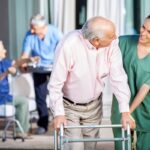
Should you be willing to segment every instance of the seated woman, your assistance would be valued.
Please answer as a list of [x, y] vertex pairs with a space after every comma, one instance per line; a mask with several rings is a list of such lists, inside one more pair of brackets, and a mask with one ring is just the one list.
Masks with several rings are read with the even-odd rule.
[[27, 99], [24, 97], [12, 97], [12, 95], [10, 95], [10, 92], [8, 80], [8, 74], [15, 74], [16, 72], [16, 67], [17, 67], [23, 63], [29, 62], [32, 61], [37, 61], [37, 58], [15, 60], [12, 61], [6, 58], [6, 50], [3, 45], [2, 41], [0, 41], [0, 104], [12, 103], [12, 101], [14, 105], [16, 110], [15, 116], [16, 118], [20, 123], [24, 131], [24, 133], [23, 135], [19, 129], [20, 128], [16, 128], [16, 137], [25, 138], [29, 138], [29, 133], [28, 135], [29, 127], [29, 108]]

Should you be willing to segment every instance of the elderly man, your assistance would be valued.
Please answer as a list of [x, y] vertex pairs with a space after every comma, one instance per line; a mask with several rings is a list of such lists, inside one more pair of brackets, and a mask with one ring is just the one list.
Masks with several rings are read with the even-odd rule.
[[[104, 81], [106, 76], [109, 77], [113, 92], [118, 99], [119, 104], [119, 108], [122, 116], [122, 125], [125, 129], [128, 122], [133, 128], [135, 122], [130, 118], [129, 107], [130, 91], [127, 82], [127, 77], [124, 71], [122, 64], [122, 59], [120, 50], [118, 46], [118, 40], [116, 39], [115, 28], [114, 24], [110, 21], [102, 17], [93, 17], [84, 24], [82, 30], [77, 30], [70, 33], [62, 40], [56, 49], [56, 56], [51, 78], [49, 83], [48, 88], [50, 92], [50, 98], [52, 107], [54, 114], [54, 127], [55, 129], [59, 128], [62, 123], [66, 125], [83, 125], [100, 124], [102, 116], [102, 93], [105, 85]], [[71, 130], [69, 129], [65, 130], [65, 135], [72, 138], [91, 137], [97, 137], [99, 129], [95, 128], [96, 129], [79, 129]], [[78, 150], [94, 150], [96, 146], [96, 143], [87, 142], [83, 143], [71, 143], [66, 145], [65, 149], [74, 150], [78, 148]]]
[[[62, 36], [61, 32], [55, 27], [52, 25], [48, 25], [48, 24], [44, 16], [38, 14], [34, 16], [33, 16], [30, 21], [30, 31], [28, 31], [24, 40], [23, 45], [23, 49], [22, 58], [27, 58], [31, 55], [30, 54], [33, 56], [38, 56], [42, 59], [40, 59], [40, 63], [38, 65], [39, 68], [50, 68], [53, 63], [54, 54], [56, 46], [60, 40]], [[40, 70], [37, 69], [33, 74], [34, 83], [36, 100], [38, 113], [39, 115], [38, 125], [39, 127], [36, 132], [38, 134], [42, 134], [46, 132], [48, 128], [48, 111], [46, 103], [47, 87], [48, 80], [50, 76], [51, 72], [39, 69]]]

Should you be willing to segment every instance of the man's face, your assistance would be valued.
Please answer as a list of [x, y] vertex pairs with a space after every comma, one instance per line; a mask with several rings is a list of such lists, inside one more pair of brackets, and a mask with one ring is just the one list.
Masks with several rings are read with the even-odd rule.
[[31, 30], [30, 30], [32, 34], [37, 34], [35, 35], [39, 36], [39, 38], [43, 39], [45, 36], [45, 30], [46, 26], [45, 25], [43, 26], [38, 26], [34, 25], [36, 26], [31, 26]]
[[90, 43], [95, 47], [98, 49], [99, 48], [105, 47], [109, 46], [114, 39], [116, 39], [116, 35], [114, 33], [113, 35], [109, 35], [104, 37], [100, 39], [96, 38], [91, 40]]
[[146, 44], [150, 45], [150, 19], [146, 19], [143, 25], [140, 29], [140, 34], [139, 43], [146, 45]]
[[106, 36], [100, 39], [101, 41], [101, 47], [105, 47], [109, 46], [114, 39], [116, 39], [116, 34], [113, 34]]
[[0, 59], [4, 59], [6, 56], [6, 49], [4, 47], [2, 42], [0, 40]]

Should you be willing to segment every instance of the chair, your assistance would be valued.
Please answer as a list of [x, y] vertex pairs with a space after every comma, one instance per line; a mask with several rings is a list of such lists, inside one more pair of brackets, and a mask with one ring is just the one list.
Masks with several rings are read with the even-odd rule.
[[35, 98], [34, 89], [33, 82], [31, 74], [27, 73], [25, 74], [21, 74], [13, 78], [11, 84], [11, 88], [10, 86], [13, 96], [22, 96], [26, 97], [29, 102], [29, 112], [31, 112], [36, 111], [36, 107]]
[[[0, 105], [0, 118], [6, 119], [3, 121], [5, 121], [5, 125], [6, 124], [2, 133], [2, 140], [3, 142], [6, 141], [7, 137], [7, 131], [10, 126], [13, 125], [14, 130], [13, 135], [14, 140], [16, 139], [15, 130], [15, 125], [13, 124], [16, 124], [19, 128], [22, 134], [24, 133], [23, 129], [20, 124], [18, 120], [15, 119], [15, 106], [14, 108], [13, 104], [4, 104]], [[24, 138], [22, 138], [22, 141], [24, 141]]]
[[17, 76], [14, 78], [13, 78], [11, 86], [11, 91], [13, 92], [13, 96], [21, 96], [26, 97], [27, 101], [28, 99], [29, 104], [30, 120], [31, 128], [32, 130], [32, 119], [34, 118], [32, 114], [37, 110], [36, 107], [35, 97], [34, 90], [33, 82], [31, 74], [27, 73], [25, 74], [21, 74]]
[[[21, 73], [20, 75], [14, 76], [16, 77], [9, 76], [10, 89], [10, 93], [14, 96], [23, 96], [27, 98], [28, 101], [29, 99], [29, 111], [30, 113], [36, 110], [36, 104], [34, 98], [34, 89], [30, 89], [32, 88], [31, 84], [32, 85], [31, 75], [27, 74], [22, 75]], [[7, 122], [5, 126], [4, 130], [2, 134], [2, 141], [6, 141], [7, 133], [8, 128], [15, 123], [19, 128], [22, 133], [24, 133], [24, 132], [18, 120], [15, 119], [15, 106], [14, 108], [13, 104], [7, 104], [3, 105], [0, 105], [0, 118], [3, 118], [7, 120], [4, 122]], [[16, 136], [14, 131], [13, 134], [13, 138], [16, 139]], [[24, 138], [22, 138], [22, 141], [24, 141]], [[12, 130], [15, 131], [15, 130], [16, 129]], [[32, 92], [33, 90], [33, 94]], [[13, 127], [15, 127], [14, 125]]]
[[[34, 88], [33, 79], [31, 74], [29, 73], [24, 73], [26, 74], [21, 74], [14, 79], [12, 83], [12, 88], [11, 86], [13, 93], [13, 95], [16, 96], [22, 96], [26, 97], [29, 101], [29, 110], [31, 117], [30, 116], [31, 120], [33, 118], [32, 115], [36, 110], [37, 112], [36, 105], [35, 97]], [[46, 98], [46, 101], [48, 109], [50, 110], [50, 106], [49, 93]], [[52, 120], [53, 119], [51, 111], [49, 111], [50, 115], [50, 120]]]
[[[14, 78], [11, 83], [12, 83], [11, 86], [11, 91], [12, 91], [14, 96], [22, 96], [26, 97], [29, 102], [29, 107], [30, 117], [31, 131], [32, 129], [32, 120], [34, 120], [35, 116], [34, 114], [36, 113], [33, 113], [37, 111], [35, 98], [34, 87], [32, 75], [29, 73], [24, 73], [26, 74], [21, 74]], [[49, 95], [48, 93], [46, 100], [48, 109], [50, 110], [50, 104]], [[50, 115], [49, 121], [50, 119], [50, 122], [53, 118], [51, 111], [49, 111]]]
[[[12, 124], [13, 128], [13, 137], [15, 141], [16, 138], [16, 134], [15, 129], [16, 125], [18, 126], [22, 134], [24, 134], [24, 132], [22, 126], [21, 126], [19, 121], [16, 119], [15, 118], [15, 108], [13, 104], [14, 103], [9, 103], [8, 105], [7, 103], [5, 104], [0, 105], [0, 118], [6, 119], [3, 121], [5, 121], [5, 125], [4, 130], [2, 133], [2, 140], [3, 142], [6, 141], [7, 137], [7, 131], [8, 129]], [[10, 94], [13, 94], [11, 86], [12, 86], [12, 81], [13, 77], [10, 75], [8, 75], [8, 79], [10, 87]], [[23, 135], [22, 137], [22, 141], [24, 141]]]

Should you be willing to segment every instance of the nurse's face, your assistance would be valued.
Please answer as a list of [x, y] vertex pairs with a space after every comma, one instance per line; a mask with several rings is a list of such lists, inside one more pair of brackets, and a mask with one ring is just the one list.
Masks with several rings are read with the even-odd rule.
[[143, 26], [140, 28], [140, 32], [139, 43], [145, 45], [150, 45], [150, 19], [146, 19], [144, 22]]

